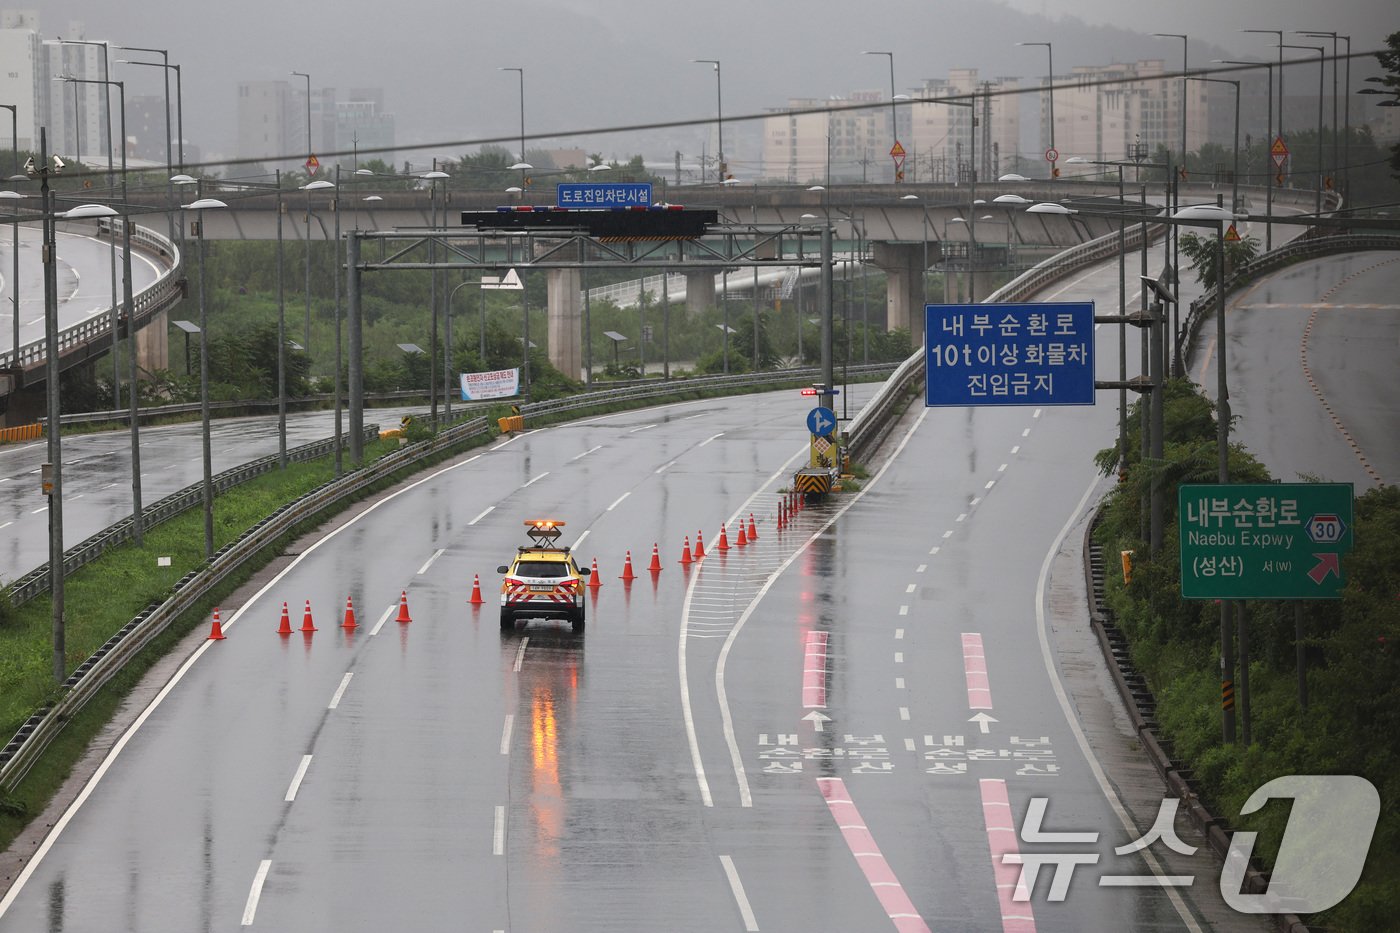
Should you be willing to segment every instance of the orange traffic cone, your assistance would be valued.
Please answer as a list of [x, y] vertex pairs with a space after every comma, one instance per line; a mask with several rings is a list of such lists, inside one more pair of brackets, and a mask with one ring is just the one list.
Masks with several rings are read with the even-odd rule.
[[596, 558], [593, 558], [590, 577], [588, 585], [591, 589], [595, 590], [601, 587], [601, 579]]
[[351, 596], [347, 596], [346, 606], [342, 628], [349, 629], [354, 629], [357, 625]]
[[409, 613], [406, 595], [406, 590], [401, 592], [401, 600], [398, 615], [396, 621], [400, 623], [410, 623], [412, 620]]
[[749, 518], [748, 533], [749, 541], [756, 541], [758, 538], [754, 516], [751, 511]]
[[705, 557], [705, 552], [703, 542], [703, 534], [701, 530], [697, 530], [697, 539], [694, 554], [694, 560], [698, 561]]
[[727, 551], [730, 547], [727, 540], [727, 527], [722, 525], [719, 541], [716, 546], [716, 550], [722, 551]]
[[688, 536], [686, 536], [682, 555], [679, 562], [684, 565], [687, 565], [693, 562]]
[[304, 633], [314, 632], [318, 630], [314, 625], [312, 617], [312, 612], [309, 600], [306, 600], [303, 622], [300, 630]]
[[470, 604], [475, 605], [480, 605], [484, 602], [480, 588], [479, 575], [474, 574], [474, 579], [473, 588], [470, 600]]
[[632, 563], [630, 554], [630, 550], [627, 550], [626, 555], [623, 572], [619, 578], [625, 581], [630, 581], [635, 579], [635, 575], [633, 571]]
[[226, 638], [222, 632], [220, 620], [220, 611], [218, 607], [214, 607], [213, 612], [211, 631], [206, 640], [222, 640]]
[[653, 573], [659, 573], [662, 569], [659, 558], [659, 553], [658, 546], [655, 542], [653, 548], [653, 553], [648, 570]]
[[290, 635], [293, 631], [291, 627], [288, 608], [288, 605], [285, 601], [283, 604], [278, 632], [281, 635]]
[[748, 544], [748, 540], [746, 536], [745, 527], [742, 518], [739, 522], [739, 529], [736, 541], [736, 547], [743, 547]]

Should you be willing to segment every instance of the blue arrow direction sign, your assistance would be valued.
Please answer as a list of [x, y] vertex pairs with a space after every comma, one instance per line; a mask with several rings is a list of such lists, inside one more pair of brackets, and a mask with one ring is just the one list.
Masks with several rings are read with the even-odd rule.
[[996, 303], [926, 306], [925, 347], [927, 367], [926, 406], [1092, 405], [1094, 401], [1094, 303], [1044, 303]]
[[835, 428], [837, 422], [834, 410], [824, 407], [816, 407], [808, 413], [806, 422], [811, 434], [820, 437], [829, 436]]

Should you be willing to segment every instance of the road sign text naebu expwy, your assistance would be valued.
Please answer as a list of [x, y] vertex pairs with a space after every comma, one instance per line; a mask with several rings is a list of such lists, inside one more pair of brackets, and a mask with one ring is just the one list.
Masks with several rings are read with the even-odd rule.
[[1179, 514], [1182, 597], [1200, 599], [1339, 599], [1346, 580], [1341, 558], [1352, 548], [1352, 507], [1354, 491], [1351, 484], [1190, 484], [1179, 487]]

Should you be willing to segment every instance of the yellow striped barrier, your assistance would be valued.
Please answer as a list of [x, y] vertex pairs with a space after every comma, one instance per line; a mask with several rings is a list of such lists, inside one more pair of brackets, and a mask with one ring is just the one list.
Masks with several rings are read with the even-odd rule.
[[7, 428], [0, 428], [0, 443], [29, 441], [37, 439], [43, 436], [42, 424], [36, 423]]
[[524, 424], [524, 417], [521, 415], [514, 415], [508, 417], [498, 418], [498, 426], [501, 433], [508, 433], [523, 430]]

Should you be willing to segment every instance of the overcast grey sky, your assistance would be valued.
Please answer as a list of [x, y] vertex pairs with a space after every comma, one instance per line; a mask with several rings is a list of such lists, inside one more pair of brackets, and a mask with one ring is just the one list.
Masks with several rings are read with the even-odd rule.
[[[407, 5], [349, 0], [333, 3], [248, 0], [214, 6], [179, 0], [143, 0], [138, 18], [132, 6], [103, 0], [46, 0], [39, 19], [45, 37], [105, 39], [116, 44], [167, 48], [183, 70], [186, 136], [212, 155], [232, 155], [238, 81], [288, 79], [293, 70], [311, 73], [313, 87], [382, 87], [402, 144], [517, 138], [520, 116], [517, 76], [500, 67], [525, 67], [525, 113], [527, 134], [712, 117], [716, 109], [715, 72], [694, 58], [720, 59], [725, 119], [785, 104], [789, 97], [828, 97], [859, 89], [889, 90], [889, 62], [861, 50], [891, 50], [899, 91], [958, 67], [977, 67], [984, 76], [1040, 77], [1045, 71], [1043, 50], [1017, 47], [1016, 41], [1053, 41], [1057, 73], [1079, 65], [1157, 57], [1176, 67], [1181, 44], [1151, 37], [1152, 32], [1188, 33], [1192, 68], [1219, 57], [1276, 56], [1271, 36], [1241, 34], [1240, 28], [1335, 31], [1353, 36], [1353, 51], [1373, 51], [1400, 26], [1400, 10], [1392, 0], [1153, 0], [872, 0], [717, 0], [680, 4], [657, 0], [523, 0], [509, 3], [429, 0]], [[697, 127], [622, 138], [599, 135], [558, 141], [625, 158], [645, 145], [650, 156], [697, 151], [706, 132]], [[159, 69], [115, 66], [113, 75], [128, 82], [128, 94], [160, 94]], [[1353, 66], [1354, 80], [1375, 72], [1374, 60]], [[459, 156], [464, 147], [448, 145], [436, 154]]]

